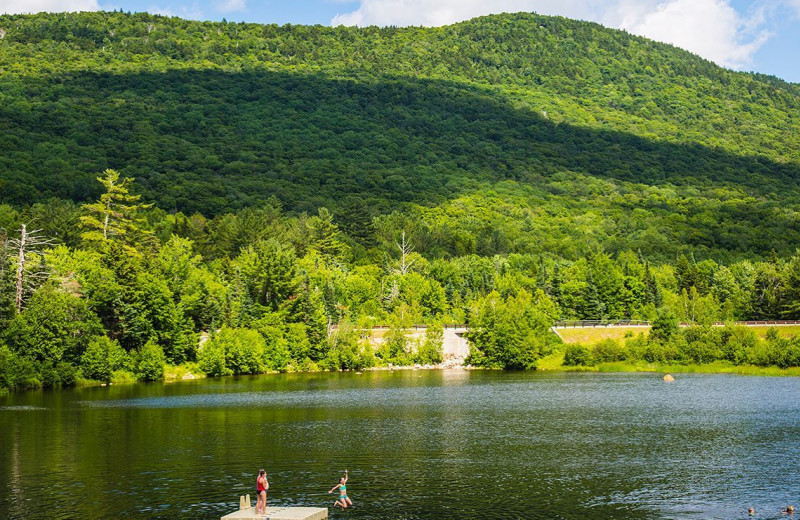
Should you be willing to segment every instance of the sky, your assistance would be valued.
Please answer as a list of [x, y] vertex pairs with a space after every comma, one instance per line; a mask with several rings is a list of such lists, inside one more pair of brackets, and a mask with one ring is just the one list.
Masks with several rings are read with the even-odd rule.
[[107, 10], [143, 11], [198, 20], [221, 20], [284, 24], [434, 26], [444, 25], [487, 14], [526, 11], [592, 21], [681, 47], [728, 68], [774, 75], [800, 84], [800, 0], [0, 0], [0, 13], [11, 13]]

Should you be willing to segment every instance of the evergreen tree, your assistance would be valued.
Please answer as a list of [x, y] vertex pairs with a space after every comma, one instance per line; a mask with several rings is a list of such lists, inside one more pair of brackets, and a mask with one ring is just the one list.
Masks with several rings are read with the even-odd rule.
[[336, 260], [343, 260], [349, 251], [348, 246], [342, 241], [342, 237], [337, 224], [334, 223], [333, 216], [328, 209], [323, 207], [318, 209], [318, 214], [308, 219], [307, 225], [309, 230], [310, 237], [310, 248], [320, 253], [323, 257]]
[[153, 232], [146, 229], [144, 219], [140, 212], [153, 205], [139, 203], [140, 196], [129, 194], [130, 185], [134, 179], [128, 178], [120, 179], [120, 175], [116, 170], [106, 169], [103, 176], [96, 178], [106, 189], [97, 202], [82, 205], [85, 214], [79, 218], [86, 230], [80, 235], [84, 241], [90, 244], [104, 244], [110, 241], [119, 241], [124, 244], [129, 252], [136, 252], [135, 245], [140, 245], [146, 242], [145, 238]]

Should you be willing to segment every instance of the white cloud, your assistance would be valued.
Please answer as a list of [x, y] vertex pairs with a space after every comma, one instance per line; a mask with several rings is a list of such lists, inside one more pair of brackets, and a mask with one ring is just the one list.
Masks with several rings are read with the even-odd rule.
[[221, 0], [216, 3], [217, 10], [224, 13], [229, 12], [242, 11], [246, 9], [246, 0]]
[[2, 0], [0, 3], [0, 13], [11, 14], [49, 12], [63, 12], [94, 11], [101, 10], [97, 0]]
[[[534, 11], [541, 14], [566, 16], [571, 18], [596, 21], [610, 27], [625, 29], [632, 33], [673, 44], [728, 67], [741, 68], [751, 65], [754, 54], [771, 35], [764, 29], [765, 20], [762, 11], [752, 11], [747, 18], [736, 11], [727, 0], [443, 0], [361, 0], [359, 9], [333, 17], [332, 25], [389, 25], [406, 26], [411, 25], [440, 26], [487, 14], [507, 12]], [[790, 2], [800, 10], [800, 0], [782, 0]]]
[[621, 27], [633, 33], [643, 35], [656, 40], [670, 43], [696, 53], [717, 63], [734, 68], [741, 68], [751, 64], [753, 55], [770, 36], [765, 31], [752, 35], [753, 28], [763, 25], [763, 18], [758, 24], [758, 13], [751, 19], [744, 19], [726, 0], [672, 0], [658, 5], [655, 10], [637, 18], [629, 18], [624, 21]]
[[150, 13], [170, 17], [180, 17], [186, 19], [197, 20], [201, 20], [205, 18], [202, 9], [195, 3], [190, 6], [182, 5], [177, 7], [168, 7], [150, 6], [146, 11]]

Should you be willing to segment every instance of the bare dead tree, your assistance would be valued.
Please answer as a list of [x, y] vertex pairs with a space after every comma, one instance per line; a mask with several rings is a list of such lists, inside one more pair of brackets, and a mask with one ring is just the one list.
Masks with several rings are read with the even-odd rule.
[[21, 224], [20, 238], [8, 239], [6, 247], [10, 246], [16, 252], [17, 260], [15, 305], [16, 313], [19, 314], [22, 310], [25, 294], [33, 292], [48, 275], [46, 268], [40, 263], [39, 269], [31, 269], [29, 264], [34, 255], [41, 256], [43, 248], [54, 245], [54, 241], [44, 236], [41, 229], [28, 230], [28, 224]]
[[404, 230], [401, 235], [401, 242], [395, 244], [401, 252], [401, 256], [397, 271], [402, 275], [406, 275], [410, 270], [416, 259], [409, 259], [408, 256], [413, 252], [413, 248], [410, 243], [406, 239], [406, 234]]
[[4, 228], [0, 228], [0, 285], [4, 279], [7, 267], [8, 261], [8, 254], [9, 244], [7, 232]]

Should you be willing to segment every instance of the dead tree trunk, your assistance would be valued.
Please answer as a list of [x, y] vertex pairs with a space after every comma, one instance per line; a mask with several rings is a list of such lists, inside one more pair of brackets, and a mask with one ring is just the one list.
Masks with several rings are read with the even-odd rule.
[[401, 275], [405, 276], [409, 271], [415, 260], [408, 260], [407, 257], [413, 251], [413, 247], [406, 240], [406, 234], [404, 230], [401, 235], [401, 242], [396, 244], [401, 253], [401, 258], [399, 264], [399, 271]]
[[24, 273], [26, 257], [25, 252], [28, 237], [26, 224], [21, 224], [21, 234], [19, 242], [17, 271], [16, 278], [16, 293], [15, 306], [17, 315], [21, 312], [24, 283]]
[[21, 313], [25, 298], [26, 288], [29, 293], [34, 291], [40, 281], [47, 278], [47, 274], [46, 269], [41, 269], [37, 272], [29, 272], [29, 263], [30, 255], [34, 254], [41, 255], [43, 249], [49, 246], [53, 245], [53, 241], [41, 235], [41, 230], [28, 231], [27, 224], [21, 224], [20, 235], [19, 239], [8, 240], [7, 244], [14, 248], [17, 253], [17, 265], [15, 281], [16, 290], [15, 299], [15, 309], [17, 314]]

